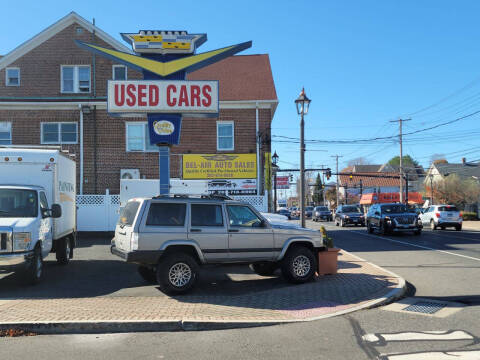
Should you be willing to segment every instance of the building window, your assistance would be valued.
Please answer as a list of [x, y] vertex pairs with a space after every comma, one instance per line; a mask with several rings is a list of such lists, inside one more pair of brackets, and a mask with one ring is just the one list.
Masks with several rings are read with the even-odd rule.
[[144, 122], [132, 122], [130, 123], [126, 123], [126, 151], [129, 152], [139, 151], [142, 152], [154, 152], [158, 151], [158, 146], [150, 144], [150, 140], [148, 128], [148, 123]]
[[71, 66], [61, 65], [61, 93], [86, 93], [90, 92], [90, 66]]
[[53, 123], [41, 123], [41, 144], [77, 144], [77, 122], [55, 122]]
[[9, 122], [0, 122], [0, 145], [8, 145], [12, 144], [12, 140], [11, 123]]
[[228, 150], [234, 150], [234, 125], [233, 121], [225, 122], [227, 121], [218, 121], [217, 124], [217, 150], [223, 151]]
[[123, 65], [113, 65], [112, 68], [112, 76], [113, 80], [127, 80], [127, 67]]
[[6, 68], [6, 86], [20, 86], [20, 69], [18, 68]]

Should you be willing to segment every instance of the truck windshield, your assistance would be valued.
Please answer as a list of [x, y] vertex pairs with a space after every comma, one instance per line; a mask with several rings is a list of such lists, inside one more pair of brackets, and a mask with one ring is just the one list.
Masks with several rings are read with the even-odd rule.
[[19, 217], [24, 218], [31, 217], [36, 218], [38, 214], [38, 206], [37, 193], [35, 190], [13, 189], [0, 189], [0, 217]]

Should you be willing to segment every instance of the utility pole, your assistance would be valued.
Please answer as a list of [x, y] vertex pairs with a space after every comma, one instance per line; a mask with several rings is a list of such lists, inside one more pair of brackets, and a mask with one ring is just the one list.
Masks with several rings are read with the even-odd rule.
[[336, 158], [336, 194], [336, 205], [338, 208], [339, 204], [339, 177], [338, 172], [339, 174], [338, 167], [338, 158], [344, 156], [334, 155], [330, 156]]
[[[322, 172], [322, 191], [323, 199], [323, 203], [324, 207], [326, 205], [325, 190], [326, 189], [325, 184], [325, 174], [326, 173]], [[324, 167], [323, 164], [322, 167]]]
[[403, 122], [412, 120], [410, 118], [408, 119], [404, 119], [392, 120], [389, 122], [398, 122], [399, 124], [399, 134], [400, 154], [400, 159], [399, 170], [400, 180], [399, 178], [400, 184], [399, 194], [400, 196], [400, 203], [403, 203], [403, 156], [402, 135], [402, 126]]

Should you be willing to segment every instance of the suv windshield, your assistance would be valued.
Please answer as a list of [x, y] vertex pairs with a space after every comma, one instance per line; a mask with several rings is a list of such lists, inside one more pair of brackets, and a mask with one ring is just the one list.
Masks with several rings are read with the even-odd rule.
[[36, 218], [38, 214], [38, 207], [37, 192], [34, 190], [10, 189], [0, 189], [0, 217], [23, 217], [21, 218], [31, 217]]
[[409, 212], [411, 211], [407, 210], [406, 206], [401, 204], [396, 204], [394, 205], [386, 205], [381, 207], [382, 211], [382, 213], [404, 213]]
[[345, 206], [343, 207], [342, 208], [342, 212], [347, 213], [359, 213], [360, 211], [360, 209], [358, 207], [354, 206]]
[[312, 207], [309, 206], [304, 209], [307, 211], [313, 211], [313, 207]]
[[126, 204], [121, 213], [118, 224], [121, 225], [126, 225], [131, 226], [133, 223], [134, 219], [139, 207], [140, 203], [136, 201], [131, 201]]

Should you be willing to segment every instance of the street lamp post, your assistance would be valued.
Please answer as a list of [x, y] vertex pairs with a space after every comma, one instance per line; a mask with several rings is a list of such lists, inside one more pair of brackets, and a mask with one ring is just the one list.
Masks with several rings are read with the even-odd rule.
[[304, 132], [304, 115], [308, 114], [309, 105], [311, 101], [306, 95], [303, 87], [299, 97], [295, 101], [296, 106], [298, 115], [301, 115], [300, 130], [300, 212], [301, 226], [305, 228], [305, 174], [304, 157], [305, 153]]
[[273, 156], [272, 157], [273, 164], [274, 180], [274, 207], [273, 205], [274, 213], [278, 212], [277, 211], [277, 165], [279, 157], [275, 151]]

